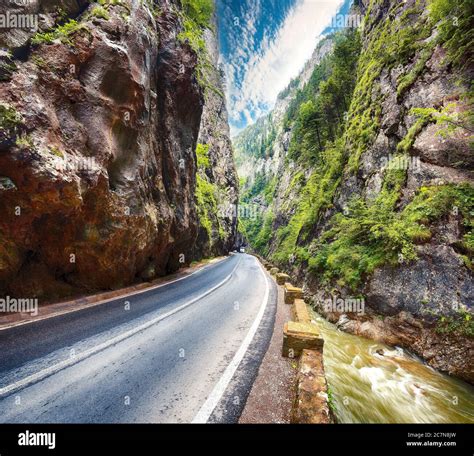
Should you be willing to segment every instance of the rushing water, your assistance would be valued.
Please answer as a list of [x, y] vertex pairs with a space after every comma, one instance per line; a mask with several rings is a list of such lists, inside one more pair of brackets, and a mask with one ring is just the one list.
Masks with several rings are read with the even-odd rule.
[[474, 423], [474, 387], [436, 371], [402, 349], [390, 347], [367, 339], [345, 333], [315, 313], [315, 319], [325, 340], [324, 351], [324, 359], [326, 375], [338, 421], [344, 423]]

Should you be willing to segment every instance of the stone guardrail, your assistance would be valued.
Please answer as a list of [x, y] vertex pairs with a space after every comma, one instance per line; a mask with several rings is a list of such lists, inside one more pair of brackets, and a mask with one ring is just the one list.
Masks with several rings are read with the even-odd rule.
[[291, 306], [292, 321], [285, 323], [283, 335], [282, 355], [294, 359], [299, 358], [298, 369], [296, 381], [296, 395], [292, 412], [292, 422], [297, 423], [325, 424], [334, 422], [328, 399], [328, 388], [324, 370], [323, 353], [324, 341], [320, 334], [318, 326], [312, 320], [308, 305], [303, 299], [303, 290], [292, 285], [290, 276], [284, 273], [266, 261], [264, 264], [279, 285], [284, 285], [284, 301]]

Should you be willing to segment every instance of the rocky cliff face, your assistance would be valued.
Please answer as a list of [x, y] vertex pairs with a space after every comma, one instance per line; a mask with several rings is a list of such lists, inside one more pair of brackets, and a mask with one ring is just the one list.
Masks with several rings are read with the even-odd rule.
[[[206, 81], [205, 101], [198, 142], [198, 150], [201, 154], [201, 162], [199, 167], [198, 188], [198, 194], [203, 200], [199, 206], [200, 218], [200, 224], [197, 242], [195, 247], [196, 255], [212, 256], [221, 254], [234, 248], [236, 243], [238, 212], [238, 183], [230, 134], [225, 96], [223, 92], [223, 76], [218, 65], [219, 55], [217, 37], [213, 31], [206, 30], [205, 35], [207, 62], [205, 73]], [[213, 29], [217, 30], [217, 24], [215, 20]]]
[[[472, 319], [474, 296], [472, 231], [474, 203], [472, 152], [470, 148], [473, 128], [468, 115], [473, 106], [468, 84], [473, 70], [469, 48], [460, 38], [472, 19], [465, 1], [455, 2], [450, 11], [443, 11], [446, 5], [437, 0], [400, 2], [385, 0], [359, 2], [365, 17], [354, 87], [349, 108], [333, 111], [342, 120], [329, 125], [336, 132], [321, 150], [313, 146], [322, 129], [318, 111], [299, 106], [300, 114], [268, 148], [284, 151], [274, 168], [278, 169], [273, 184], [266, 182], [261, 191], [251, 186], [247, 191], [253, 200], [266, 194], [270, 209], [251, 237], [260, 241], [260, 251], [304, 282], [309, 297], [317, 309], [344, 330], [412, 350], [436, 368], [474, 383], [472, 360], [474, 348]], [[348, 303], [352, 297], [363, 298], [366, 306], [363, 314], [327, 306], [328, 302]], [[331, 71], [339, 71], [336, 54]], [[450, 29], [455, 15], [459, 19], [455, 29]], [[311, 96], [321, 100], [322, 85], [319, 92]]]
[[[285, 203], [292, 205], [297, 199], [297, 194], [289, 195], [291, 178], [295, 171], [296, 164], [287, 162], [286, 157], [293, 130], [286, 120], [287, 114], [310, 79], [314, 69], [333, 48], [333, 39], [329, 37], [321, 40], [298, 78], [291, 82], [287, 89], [279, 95], [274, 108], [269, 114], [244, 130], [233, 140], [235, 148], [235, 157], [239, 176], [242, 180], [240, 200], [242, 204], [240, 221], [245, 239], [261, 253], [268, 255], [272, 246], [270, 239], [270, 233], [274, 223], [277, 217], [282, 217]], [[301, 169], [308, 168], [302, 164]]]
[[[9, 5], [11, 13], [40, 14], [39, 30], [11, 29], [0, 33], [0, 43], [9, 50], [1, 54], [0, 114], [0, 291], [8, 295], [54, 299], [67, 295], [123, 286], [138, 280], [148, 279], [174, 271], [203, 254], [195, 249], [200, 223], [196, 199], [197, 158], [195, 153], [205, 101], [203, 84], [198, 81], [199, 54], [183, 31], [185, 12], [176, 0], [111, 2], [102, 6], [97, 3], [81, 1], [52, 2], [39, 0], [22, 7]], [[213, 158], [221, 164], [214, 176], [233, 172], [230, 148], [222, 158], [218, 147]], [[223, 225], [227, 241], [213, 250], [222, 254], [232, 242], [233, 224]]]

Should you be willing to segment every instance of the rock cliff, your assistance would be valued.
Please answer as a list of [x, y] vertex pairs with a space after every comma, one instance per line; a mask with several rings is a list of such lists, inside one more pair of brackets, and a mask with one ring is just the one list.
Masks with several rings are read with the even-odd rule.
[[[365, 20], [360, 32], [347, 31], [332, 37], [336, 50], [313, 67], [313, 76], [302, 86], [297, 80], [283, 95], [290, 98], [282, 121], [273, 126], [276, 133], [263, 135], [268, 139], [259, 158], [273, 170], [268, 179], [261, 173], [250, 173], [242, 191], [244, 203], [269, 209], [244, 222], [246, 234], [257, 250], [304, 282], [308, 296], [319, 311], [346, 331], [410, 349], [438, 369], [474, 382], [472, 359], [474, 348], [473, 310], [474, 294], [472, 237], [474, 202], [472, 148], [472, 95], [468, 86], [473, 74], [472, 53], [466, 40], [467, 32], [472, 26], [472, 12], [467, 2], [457, 1], [452, 5], [440, 0], [364, 1], [358, 3]], [[259, 135], [249, 129], [236, 140], [238, 163], [243, 163], [250, 154], [244, 144], [261, 143]], [[355, 297], [365, 300], [365, 313], [331, 308], [327, 302], [349, 303]]]
[[[207, 103], [207, 88], [201, 74], [203, 54], [195, 44], [212, 24], [187, 6], [194, 4], [175, 0], [96, 2], [66, 0], [58, 2], [39, 0], [20, 6], [18, 2], [7, 5], [9, 13], [31, 15], [38, 19], [38, 28], [10, 28], [0, 32], [0, 42], [4, 50], [0, 59], [0, 292], [14, 296], [53, 299], [96, 290], [111, 289], [172, 272], [206, 253], [195, 246], [201, 223], [196, 192], [198, 169], [196, 150], [200, 129], [203, 136], [214, 113]], [[234, 170], [231, 149], [224, 146], [212, 148], [212, 161], [218, 164], [211, 177], [235, 188]], [[212, 248], [213, 254], [223, 254], [233, 243], [235, 223], [230, 219], [220, 227], [226, 241]], [[227, 130], [222, 128], [222, 142], [226, 141]], [[210, 112], [203, 121], [203, 111]]]
[[[202, 255], [206, 256], [218, 255], [235, 247], [236, 241], [238, 213], [238, 184], [232, 145], [230, 135], [226, 102], [224, 92], [224, 77], [219, 65], [219, 53], [216, 33], [211, 30], [206, 30], [205, 35], [207, 62], [205, 72], [206, 82], [205, 101], [198, 142], [198, 196], [202, 201], [199, 205], [200, 224], [197, 242], [195, 248], [197, 256]], [[216, 21], [214, 21], [213, 31], [217, 29]]]

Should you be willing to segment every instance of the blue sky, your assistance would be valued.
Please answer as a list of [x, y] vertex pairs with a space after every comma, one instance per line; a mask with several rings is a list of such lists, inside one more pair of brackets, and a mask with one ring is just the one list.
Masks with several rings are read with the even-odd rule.
[[291, 79], [297, 76], [312, 53], [321, 34], [328, 32], [331, 20], [337, 13], [346, 13], [353, 0], [217, 0], [221, 61], [226, 74], [226, 92], [231, 130], [234, 135], [272, 109], [278, 94], [287, 86]]

